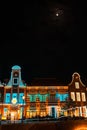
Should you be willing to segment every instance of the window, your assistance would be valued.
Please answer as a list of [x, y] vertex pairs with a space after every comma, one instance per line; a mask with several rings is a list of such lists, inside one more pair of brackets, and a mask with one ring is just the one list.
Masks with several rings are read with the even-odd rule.
[[48, 94], [44, 94], [43, 96], [42, 94], [42, 101], [45, 102], [48, 96]]
[[68, 93], [62, 94], [57, 93], [55, 98], [60, 99], [60, 101], [65, 101], [68, 97], [69, 96]]
[[14, 83], [17, 83], [17, 79], [14, 79]]
[[85, 93], [83, 91], [81, 94], [82, 98], [82, 101], [86, 101]]
[[75, 82], [75, 88], [78, 89], [79, 89], [79, 82]]
[[32, 101], [36, 101], [36, 100], [38, 97], [41, 102], [42, 100], [42, 95], [40, 94], [35, 94], [34, 96], [34, 100]]
[[5, 103], [10, 103], [10, 93], [6, 93]]
[[75, 93], [73, 92], [71, 92], [71, 98], [74, 102], [75, 100]]
[[45, 101], [45, 98], [44, 97], [46, 96], [42, 95], [42, 101]]
[[27, 95], [29, 96], [30, 102], [35, 102], [37, 97], [39, 96], [32, 94]]
[[36, 96], [32, 95], [32, 102], [35, 102], [35, 97]]
[[13, 93], [12, 95], [12, 99], [14, 99], [14, 97], [17, 101], [17, 93]]
[[24, 93], [20, 93], [19, 96], [19, 103], [23, 103], [23, 99]]
[[80, 92], [76, 92], [76, 95], [77, 101], [81, 101], [80, 96]]
[[13, 78], [13, 85], [18, 85], [18, 78]]

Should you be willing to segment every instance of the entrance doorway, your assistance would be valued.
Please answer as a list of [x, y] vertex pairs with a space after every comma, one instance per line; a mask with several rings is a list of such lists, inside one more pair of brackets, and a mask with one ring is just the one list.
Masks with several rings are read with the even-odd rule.
[[11, 120], [17, 120], [18, 119], [18, 115], [16, 111], [12, 111], [11, 114]]
[[52, 116], [54, 119], [55, 117], [55, 107], [53, 107], [51, 108]]

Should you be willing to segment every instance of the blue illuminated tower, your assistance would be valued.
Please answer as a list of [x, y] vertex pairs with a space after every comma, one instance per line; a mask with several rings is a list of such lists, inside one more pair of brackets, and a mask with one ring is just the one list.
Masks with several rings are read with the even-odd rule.
[[26, 85], [22, 82], [21, 73], [21, 67], [17, 65], [14, 65], [12, 68], [11, 75], [10, 79], [7, 85], [9, 87], [13, 86], [14, 87], [18, 87], [16, 86], [23, 87]]
[[10, 80], [8, 82], [5, 87], [4, 98], [4, 102], [5, 104], [9, 104], [9, 106], [7, 109], [5, 106], [4, 110], [4, 114], [9, 115], [10, 113], [11, 117], [12, 121], [14, 117], [15, 119], [19, 118], [22, 118], [23, 112], [24, 109], [23, 109], [25, 102], [23, 98], [25, 95], [26, 84], [24, 83], [23, 82], [21, 76], [21, 67], [17, 65], [15, 65], [10, 69], [12, 69], [11, 72]]

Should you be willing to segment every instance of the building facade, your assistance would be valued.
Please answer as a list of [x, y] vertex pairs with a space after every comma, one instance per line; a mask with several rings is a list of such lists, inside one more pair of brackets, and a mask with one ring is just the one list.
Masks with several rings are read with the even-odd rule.
[[[44, 82], [43, 79], [36, 79], [31, 85], [27, 85], [27, 84], [23, 82], [21, 75], [21, 67], [17, 65], [14, 65], [11, 69], [11, 73], [10, 80], [5, 84], [0, 83], [0, 114], [2, 117], [3, 118], [10, 118], [11, 120], [18, 119], [22, 119], [24, 115], [26, 119], [27, 118], [30, 118], [39, 116], [41, 117], [50, 116], [56, 118], [57, 118], [62, 115], [79, 116], [87, 117], [87, 87], [82, 82], [80, 76], [77, 72], [73, 73], [71, 82], [67, 85], [58, 85], [55, 80], [52, 79], [45, 79]], [[40, 83], [37, 82], [40, 80], [42, 80], [43, 82], [40, 81]], [[49, 85], [48, 80], [50, 81], [50, 83]]]

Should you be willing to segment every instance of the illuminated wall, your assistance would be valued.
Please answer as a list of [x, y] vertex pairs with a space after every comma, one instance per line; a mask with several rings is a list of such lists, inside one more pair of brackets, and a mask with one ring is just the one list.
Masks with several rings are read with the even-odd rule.
[[50, 94], [28, 94], [29, 98], [30, 98], [30, 102], [36, 102], [36, 99], [39, 98], [40, 102], [45, 102], [47, 98], [49, 95]]
[[[54, 86], [56, 85], [50, 86], [44, 85], [43, 87], [41, 86], [26, 86], [25, 82], [24, 84], [21, 77], [21, 67], [17, 65], [16, 65], [12, 67], [11, 75], [10, 79], [6, 85], [5, 84], [0, 86], [0, 101], [2, 104], [2, 99], [4, 99], [3, 104], [4, 104], [2, 109], [2, 107], [0, 107], [0, 113], [2, 113], [6, 115], [9, 111], [12, 115], [15, 115], [15, 113], [19, 115], [18, 117], [22, 117], [23, 108], [24, 106], [24, 111], [25, 117], [27, 114], [27, 118], [38, 115], [44, 116], [42, 115], [48, 115], [56, 117], [60, 116], [61, 113], [65, 102], [66, 105], [66, 99], [69, 98], [73, 99], [73, 102], [77, 104], [78, 107], [76, 111], [75, 109], [75, 115], [78, 116], [78, 115], [85, 116], [87, 117], [87, 89], [85, 85], [81, 82], [80, 76], [77, 72], [72, 75], [72, 79], [71, 83], [66, 86]], [[4, 98], [2, 98], [2, 95], [4, 95]], [[23, 96], [25, 96], [25, 99], [23, 99]], [[14, 99], [16, 100], [13, 100]], [[38, 99], [40, 100], [37, 100]]]
[[60, 100], [61, 101], [66, 101], [66, 100], [69, 96], [69, 94], [67, 93], [64, 94], [56, 93], [56, 98]]

